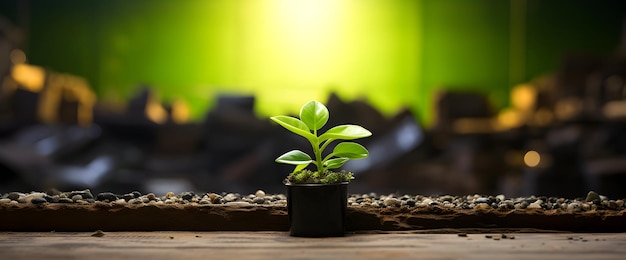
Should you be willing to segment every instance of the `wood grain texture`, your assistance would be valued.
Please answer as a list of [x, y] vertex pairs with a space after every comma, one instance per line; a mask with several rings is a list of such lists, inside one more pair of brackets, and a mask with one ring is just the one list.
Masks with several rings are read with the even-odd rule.
[[[486, 233], [468, 233], [466, 237], [461, 237], [456, 234], [416, 234], [408, 232], [388, 232], [384, 234], [365, 233], [349, 234], [344, 237], [326, 238], [298, 238], [288, 236], [287, 232], [195, 232], [178, 231], [174, 232], [105, 232], [102, 237], [92, 237], [93, 232], [0, 232], [0, 259], [159, 259], [336, 259], [383, 259], [387, 258], [402, 259], [598, 259], [623, 259], [626, 254], [626, 233], [579, 233], [575, 234], [559, 233], [507, 233], [516, 238], [495, 240], [485, 237]], [[489, 234], [495, 237], [500, 237], [500, 233]]]

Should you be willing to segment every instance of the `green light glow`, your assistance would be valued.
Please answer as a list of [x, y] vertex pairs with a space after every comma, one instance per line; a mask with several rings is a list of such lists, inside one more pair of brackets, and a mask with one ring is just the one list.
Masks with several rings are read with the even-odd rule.
[[415, 1], [333, 0], [267, 0], [247, 1], [216, 0], [188, 3], [152, 1], [147, 9], [112, 8], [117, 17], [105, 20], [103, 59], [99, 84], [102, 97], [129, 96], [138, 82], [143, 82], [154, 85], [162, 98], [184, 97], [192, 104], [195, 117], [201, 116], [212, 101], [214, 95], [223, 92], [257, 95], [257, 112], [263, 116], [296, 112], [300, 105], [310, 99], [325, 100], [331, 90], [347, 100], [365, 97], [383, 112], [391, 114], [404, 104], [414, 103], [417, 93], [406, 94], [408, 90], [415, 90], [418, 83], [419, 22], [417, 18], [419, 7]]
[[[184, 98], [192, 107], [192, 116], [200, 120], [219, 93], [254, 94], [257, 98], [257, 111], [260, 116], [295, 113], [301, 103], [313, 99], [324, 101], [330, 91], [336, 91], [345, 101], [364, 97], [388, 116], [405, 105], [416, 113], [426, 125], [433, 119], [434, 92], [440, 88], [463, 88], [487, 93], [498, 107], [507, 106], [510, 86], [550, 72], [558, 68], [562, 55], [573, 52], [612, 55], [619, 41], [626, 15], [623, 1], [517, 0], [502, 1], [484, 0], [465, 1], [461, 0], [188, 0], [184, 1], [154, 0], [61, 1], [31, 0], [26, 53], [30, 63], [87, 78], [101, 99], [112, 99], [122, 104], [135, 92], [138, 84], [147, 83], [154, 87], [163, 99]], [[0, 8], [1, 15], [8, 8]]]

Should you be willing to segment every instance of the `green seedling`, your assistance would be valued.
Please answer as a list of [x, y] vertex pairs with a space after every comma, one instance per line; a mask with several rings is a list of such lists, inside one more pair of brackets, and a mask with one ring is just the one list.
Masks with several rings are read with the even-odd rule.
[[[313, 158], [303, 151], [297, 150], [290, 151], [278, 157], [275, 162], [296, 165], [294, 170], [287, 180], [293, 183], [333, 183], [347, 181], [353, 178], [351, 173], [342, 172], [338, 173], [329, 170], [341, 168], [349, 160], [366, 158], [369, 154], [368, 150], [360, 144], [353, 142], [341, 142], [336, 145], [333, 151], [324, 156], [324, 151], [331, 142], [338, 140], [352, 140], [367, 137], [373, 135], [369, 130], [357, 125], [341, 125], [333, 127], [320, 135], [318, 132], [327, 122], [329, 118], [329, 111], [323, 104], [317, 101], [310, 101], [301, 107], [299, 115], [299, 119], [291, 116], [276, 116], [269, 118], [290, 131], [307, 139], [311, 143], [313, 154]], [[316, 172], [309, 171], [304, 169], [310, 164], [314, 164], [318, 168]]]

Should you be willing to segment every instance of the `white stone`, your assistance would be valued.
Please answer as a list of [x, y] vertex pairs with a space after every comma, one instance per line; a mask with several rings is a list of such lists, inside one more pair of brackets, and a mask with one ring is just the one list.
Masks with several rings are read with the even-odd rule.
[[29, 203], [33, 200], [32, 199], [38, 198], [42, 198], [46, 195], [45, 193], [35, 192], [30, 194], [29, 194], [25, 196], [24, 200]]
[[257, 190], [255, 194], [256, 197], [265, 197], [266, 194], [265, 193], [263, 190]]
[[401, 206], [401, 201], [395, 198], [388, 198], [383, 201], [384, 205], [389, 206]]
[[228, 193], [228, 194], [224, 196], [224, 200], [228, 202], [235, 201], [237, 199], [236, 195], [232, 193]]
[[527, 206], [529, 207], [526, 208], [531, 209], [540, 209], [542, 208], [541, 205], [543, 202], [542, 200], [538, 200], [534, 202]]
[[567, 209], [568, 211], [577, 212], [582, 210], [582, 205], [579, 203], [573, 202], [575, 203], [570, 203], [567, 207]]

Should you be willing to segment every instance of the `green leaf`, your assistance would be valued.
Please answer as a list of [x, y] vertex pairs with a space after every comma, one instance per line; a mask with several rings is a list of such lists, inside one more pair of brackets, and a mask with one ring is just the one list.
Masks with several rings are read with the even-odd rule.
[[305, 164], [300, 164], [296, 166], [293, 172], [298, 172], [303, 170], [311, 163], [307, 163]]
[[366, 129], [360, 126], [356, 125], [340, 125], [330, 129], [325, 133], [319, 137], [319, 142], [322, 142], [328, 139], [334, 139], [349, 140], [367, 137], [372, 135], [372, 133]]
[[310, 141], [314, 141], [316, 137], [312, 134], [310, 130], [305, 123], [298, 119], [293, 117], [287, 116], [274, 116], [269, 118], [285, 128], [290, 131], [304, 137]]
[[325, 168], [330, 169], [335, 169], [340, 167], [346, 163], [349, 159], [348, 158], [340, 157], [341, 158], [336, 158], [328, 160], [323, 163]]
[[281, 163], [296, 165], [308, 164], [312, 162], [312, 161], [311, 157], [307, 154], [299, 150], [292, 150], [278, 157], [275, 161]]
[[321, 103], [317, 101], [311, 101], [302, 106], [300, 113], [300, 119], [307, 125], [309, 129], [318, 130], [324, 126], [327, 122], [329, 118], [329, 112], [327, 108]]
[[369, 153], [367, 149], [361, 145], [357, 143], [351, 142], [342, 142], [336, 146], [330, 156], [343, 157], [350, 159], [360, 159], [368, 157]]

